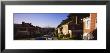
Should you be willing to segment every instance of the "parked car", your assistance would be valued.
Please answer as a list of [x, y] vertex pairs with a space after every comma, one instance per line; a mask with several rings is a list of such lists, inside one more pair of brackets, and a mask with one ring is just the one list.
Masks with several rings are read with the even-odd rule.
[[47, 40], [48, 39], [49, 40], [53, 40], [53, 37], [52, 36], [48, 36]]
[[53, 40], [53, 38], [48, 38], [48, 40]]
[[46, 38], [42, 37], [36, 37], [35, 40], [46, 40]]

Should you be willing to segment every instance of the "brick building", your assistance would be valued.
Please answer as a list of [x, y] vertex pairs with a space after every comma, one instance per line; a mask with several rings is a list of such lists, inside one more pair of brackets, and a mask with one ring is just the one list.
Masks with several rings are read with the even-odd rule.
[[96, 36], [98, 35], [95, 35], [93, 36], [92, 32], [97, 29], [97, 14], [95, 13], [90, 13], [90, 16], [88, 17], [83, 18], [83, 39], [92, 39]]

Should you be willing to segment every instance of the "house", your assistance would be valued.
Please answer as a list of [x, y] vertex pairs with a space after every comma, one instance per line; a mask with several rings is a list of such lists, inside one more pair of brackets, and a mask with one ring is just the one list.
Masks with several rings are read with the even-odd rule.
[[65, 36], [66, 35], [68, 35], [69, 38], [80, 39], [81, 39], [81, 36], [83, 32], [82, 33], [83, 28], [82, 25], [83, 27], [83, 22], [81, 20], [82, 18], [80, 14], [69, 14], [67, 19], [62, 21], [60, 25], [57, 27], [58, 31], [58, 34], [62, 34], [61, 33]]
[[67, 34], [69, 38], [73, 38], [78, 40], [82, 39], [86, 40], [84, 39], [93, 39], [93, 35], [91, 35], [94, 30], [95, 28], [96, 30], [96, 13], [72, 13], [70, 14], [69, 14], [67, 19], [63, 20], [60, 25], [59, 24], [57, 28], [58, 34], [59, 35], [60, 34], [64, 34], [62, 35], [67, 36]]
[[[96, 38], [97, 34], [95, 35], [91, 34], [96, 30], [97, 30], [97, 14], [95, 13], [90, 13], [90, 16], [88, 17], [84, 17], [83, 20], [83, 39], [87, 40], [90, 39]], [[97, 32], [98, 31], [94, 32], [97, 33]]]

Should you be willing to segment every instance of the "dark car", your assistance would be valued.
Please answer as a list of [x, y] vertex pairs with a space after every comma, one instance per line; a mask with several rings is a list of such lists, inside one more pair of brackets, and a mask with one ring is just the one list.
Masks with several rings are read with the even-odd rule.
[[46, 40], [46, 38], [41, 37], [37, 37], [34, 39], [39, 40]]

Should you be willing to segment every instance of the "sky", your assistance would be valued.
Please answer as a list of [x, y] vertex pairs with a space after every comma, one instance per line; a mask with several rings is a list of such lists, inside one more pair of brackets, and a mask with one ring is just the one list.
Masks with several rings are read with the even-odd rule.
[[55, 28], [63, 21], [61, 20], [65, 20], [67, 17], [69, 13], [14, 13], [13, 17], [14, 15], [14, 24], [21, 24], [23, 22], [30, 23], [35, 26], [44, 27], [55, 27]]

